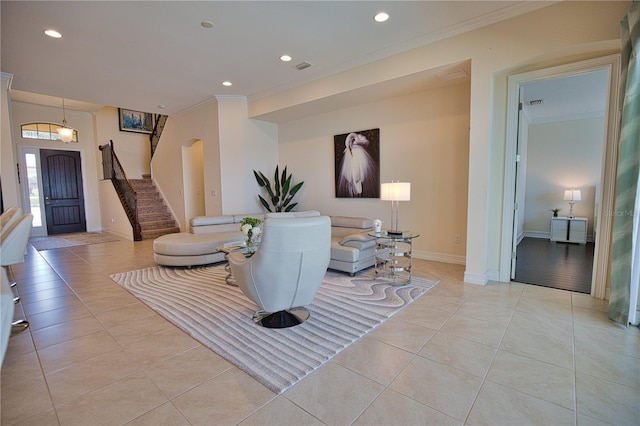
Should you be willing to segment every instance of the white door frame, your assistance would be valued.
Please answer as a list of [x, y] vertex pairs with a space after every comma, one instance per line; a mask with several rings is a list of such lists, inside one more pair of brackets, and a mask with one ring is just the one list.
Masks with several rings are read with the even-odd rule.
[[605, 112], [605, 138], [603, 152], [603, 163], [601, 179], [602, 189], [602, 198], [598, 208], [598, 222], [594, 231], [597, 235], [595, 248], [591, 296], [602, 299], [609, 297], [606, 293], [610, 252], [610, 246], [614, 205], [616, 171], [617, 167], [618, 139], [620, 117], [618, 105], [621, 59], [619, 54], [611, 55], [554, 67], [512, 75], [508, 76], [507, 122], [506, 137], [503, 212], [501, 251], [499, 280], [505, 282], [510, 281], [515, 194], [515, 169], [517, 138], [519, 90], [521, 85], [536, 80], [569, 76], [604, 69], [608, 70], [609, 78], [608, 95]]
[[38, 178], [38, 190], [40, 206], [40, 212], [41, 226], [32, 226], [31, 236], [34, 237], [47, 236], [47, 228], [46, 217], [44, 208], [43, 187], [40, 163], [40, 148], [36, 146], [21, 146], [18, 147], [19, 155], [18, 161], [20, 173], [20, 194], [22, 201], [23, 210], [27, 213], [36, 214], [36, 212], [32, 212], [29, 194], [29, 187], [26, 163], [25, 158], [26, 154], [35, 154], [36, 166]]

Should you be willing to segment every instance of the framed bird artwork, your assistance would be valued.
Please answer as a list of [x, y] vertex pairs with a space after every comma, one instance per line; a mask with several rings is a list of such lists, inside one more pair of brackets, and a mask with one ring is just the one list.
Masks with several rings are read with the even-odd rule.
[[336, 198], [380, 198], [380, 129], [371, 129], [369, 130], [356, 131], [334, 136], [335, 178], [335, 188]]

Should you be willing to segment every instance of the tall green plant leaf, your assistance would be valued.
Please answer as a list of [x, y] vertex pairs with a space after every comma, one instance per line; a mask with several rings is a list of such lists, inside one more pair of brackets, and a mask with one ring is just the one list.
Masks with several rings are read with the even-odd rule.
[[291, 204], [293, 198], [305, 182], [301, 182], [291, 187], [292, 175], [287, 173], [287, 166], [284, 167], [281, 174], [278, 164], [275, 169], [273, 177], [273, 187], [267, 177], [260, 171], [253, 171], [255, 179], [260, 187], [265, 189], [269, 197], [271, 204], [266, 199], [259, 195], [259, 199], [262, 205], [270, 212], [274, 211], [278, 212], [287, 211], [291, 211], [298, 203]]

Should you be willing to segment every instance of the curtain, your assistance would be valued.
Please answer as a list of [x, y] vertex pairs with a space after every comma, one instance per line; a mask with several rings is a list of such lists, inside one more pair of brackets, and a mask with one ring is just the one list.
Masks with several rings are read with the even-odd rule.
[[638, 192], [640, 153], [640, 61], [638, 49], [640, 48], [640, 1], [634, 0], [627, 14], [621, 23], [622, 59], [621, 100], [622, 104], [621, 125], [615, 195], [615, 207], [613, 225], [609, 318], [627, 327], [629, 315], [631, 288], [632, 255], [634, 248], [633, 232], [634, 220], [638, 220], [638, 212], [635, 212], [636, 199]]

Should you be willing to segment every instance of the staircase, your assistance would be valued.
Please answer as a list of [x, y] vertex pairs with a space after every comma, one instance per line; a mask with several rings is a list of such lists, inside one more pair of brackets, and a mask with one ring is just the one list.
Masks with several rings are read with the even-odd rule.
[[131, 186], [135, 190], [137, 202], [137, 217], [141, 232], [142, 240], [153, 239], [165, 234], [181, 232], [152, 181], [150, 178], [145, 176], [143, 179], [130, 179]]

